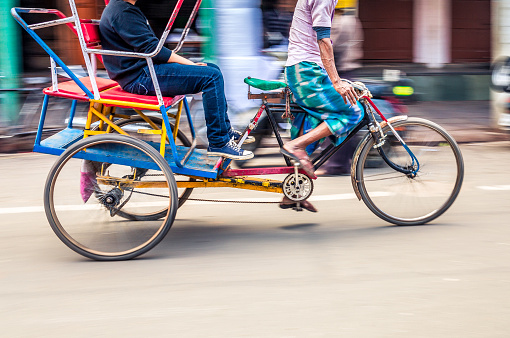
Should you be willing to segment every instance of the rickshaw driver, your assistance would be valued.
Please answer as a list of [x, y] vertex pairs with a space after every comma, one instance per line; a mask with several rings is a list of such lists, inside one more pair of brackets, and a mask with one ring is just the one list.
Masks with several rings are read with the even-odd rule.
[[[241, 138], [242, 134], [231, 127], [227, 112], [227, 103], [224, 91], [224, 80], [219, 67], [210, 63], [195, 63], [174, 53], [164, 46], [159, 53], [152, 58], [162, 94], [166, 96], [172, 96], [191, 94], [202, 92], [205, 118], [207, 127], [208, 147], [208, 155], [225, 157], [240, 160], [247, 160], [254, 156], [252, 152], [240, 149], [235, 141]], [[101, 17], [100, 24], [101, 42], [104, 49], [141, 53], [149, 53], [155, 50], [158, 44], [159, 40], [151, 29], [145, 16], [139, 8], [135, 6], [136, 0], [112, 0], [106, 7]], [[123, 90], [140, 95], [156, 95], [147, 63], [144, 59], [120, 56], [111, 56], [103, 55], [105, 67], [111, 79], [119, 83]], [[244, 143], [254, 142], [254, 137], [248, 137]]]
[[[286, 81], [293, 94], [295, 102], [306, 110], [307, 114], [297, 114], [292, 124], [291, 135], [292, 140], [286, 143], [281, 151], [285, 155], [299, 161], [302, 167], [310, 177], [315, 178], [314, 167], [308, 156], [316, 149], [321, 139], [333, 135], [332, 142], [336, 146], [346, 138], [348, 134], [362, 119], [363, 115], [361, 110], [357, 105], [357, 97], [353, 88], [349, 83], [342, 81], [336, 69], [332, 43], [330, 35], [335, 6], [339, 0], [298, 0], [295, 10], [289, 36], [288, 58], [286, 63], [285, 72]], [[280, 204], [280, 208], [293, 208], [297, 204], [285, 197]], [[301, 207], [313, 212], [317, 211], [309, 201], [301, 201]]]

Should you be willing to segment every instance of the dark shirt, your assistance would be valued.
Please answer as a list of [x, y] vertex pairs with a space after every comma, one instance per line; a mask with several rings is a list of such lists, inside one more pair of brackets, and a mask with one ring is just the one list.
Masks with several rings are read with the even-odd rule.
[[[112, 0], [105, 9], [102, 14], [99, 27], [101, 35], [102, 49], [142, 53], [150, 53], [156, 50], [159, 40], [150, 27], [145, 16], [139, 8], [129, 3], [122, 0]], [[147, 64], [146, 60], [142, 58], [138, 58], [121, 56], [112, 56], [104, 55], [103, 59], [105, 67], [111, 79], [115, 80], [123, 87], [135, 80], [142, 74], [144, 68]], [[152, 59], [155, 64], [167, 63], [167, 62], [173, 52], [164, 46], [161, 51]]]

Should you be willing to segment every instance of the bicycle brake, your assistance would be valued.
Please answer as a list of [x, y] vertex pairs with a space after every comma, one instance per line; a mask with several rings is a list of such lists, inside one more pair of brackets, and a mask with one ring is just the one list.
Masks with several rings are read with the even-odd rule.
[[376, 120], [376, 126], [372, 123], [369, 124], [369, 129], [374, 139], [374, 144], [373, 148], [379, 148], [385, 144], [386, 140], [386, 136], [383, 132], [379, 124]]

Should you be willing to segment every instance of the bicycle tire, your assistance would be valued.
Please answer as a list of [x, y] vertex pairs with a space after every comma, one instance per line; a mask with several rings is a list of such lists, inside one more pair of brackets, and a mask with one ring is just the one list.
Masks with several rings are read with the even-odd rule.
[[[464, 166], [461, 152], [455, 140], [440, 126], [430, 121], [419, 118], [410, 118], [391, 123], [420, 162], [420, 169], [416, 177], [412, 178], [389, 167], [385, 162], [381, 168], [374, 168], [367, 165], [367, 156], [374, 145], [374, 140], [370, 135], [363, 140], [357, 151], [354, 165], [356, 169], [354, 180], [362, 200], [373, 213], [385, 221], [398, 225], [419, 225], [427, 223], [437, 218], [450, 208], [460, 192], [464, 174]], [[396, 164], [407, 166], [410, 157], [387, 125], [382, 129], [393, 149], [387, 157]], [[390, 202], [382, 200], [386, 197], [396, 201]]]
[[[134, 258], [149, 251], [165, 237], [174, 222], [177, 209], [177, 187], [172, 171], [161, 155], [151, 145], [132, 137], [115, 134], [104, 134], [83, 139], [72, 145], [59, 157], [49, 172], [44, 191], [44, 204], [46, 215], [52, 229], [62, 242], [80, 255], [96, 260], [106, 261], [125, 260]], [[107, 209], [105, 202], [101, 205], [96, 198], [89, 198], [83, 203], [76, 203], [80, 198], [75, 195], [80, 195], [82, 181], [77, 185], [71, 184], [80, 168], [83, 156], [94, 152], [108, 150], [112, 153], [118, 154], [120, 150], [132, 151], [138, 158], [142, 155], [151, 166], [155, 167], [163, 173], [162, 189], [169, 196], [161, 203], [167, 203], [167, 213], [162, 221], [142, 222], [122, 221], [112, 213], [113, 208]], [[128, 171], [133, 169], [129, 164], [118, 163], [113, 160], [108, 165], [108, 171], [117, 170], [117, 166]], [[101, 191], [99, 184], [95, 182], [94, 193], [108, 195], [108, 190]], [[116, 185], [110, 184], [108, 188], [110, 192], [116, 189]]]

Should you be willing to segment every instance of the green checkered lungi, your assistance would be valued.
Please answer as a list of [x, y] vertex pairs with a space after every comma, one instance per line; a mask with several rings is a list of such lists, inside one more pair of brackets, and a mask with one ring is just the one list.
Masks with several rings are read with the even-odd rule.
[[[357, 106], [350, 107], [344, 101], [342, 97], [335, 89], [326, 71], [315, 63], [305, 61], [292, 66], [286, 67], [285, 72], [286, 82], [293, 94], [294, 101], [308, 113], [296, 113], [292, 124], [291, 135], [292, 139], [297, 138], [302, 126], [304, 134], [312, 130], [324, 121], [334, 136], [330, 139], [334, 145], [338, 145], [346, 138], [349, 133], [363, 118], [363, 111], [359, 101]], [[307, 147], [306, 151], [310, 154], [316, 149], [322, 140], [321, 140]]]

